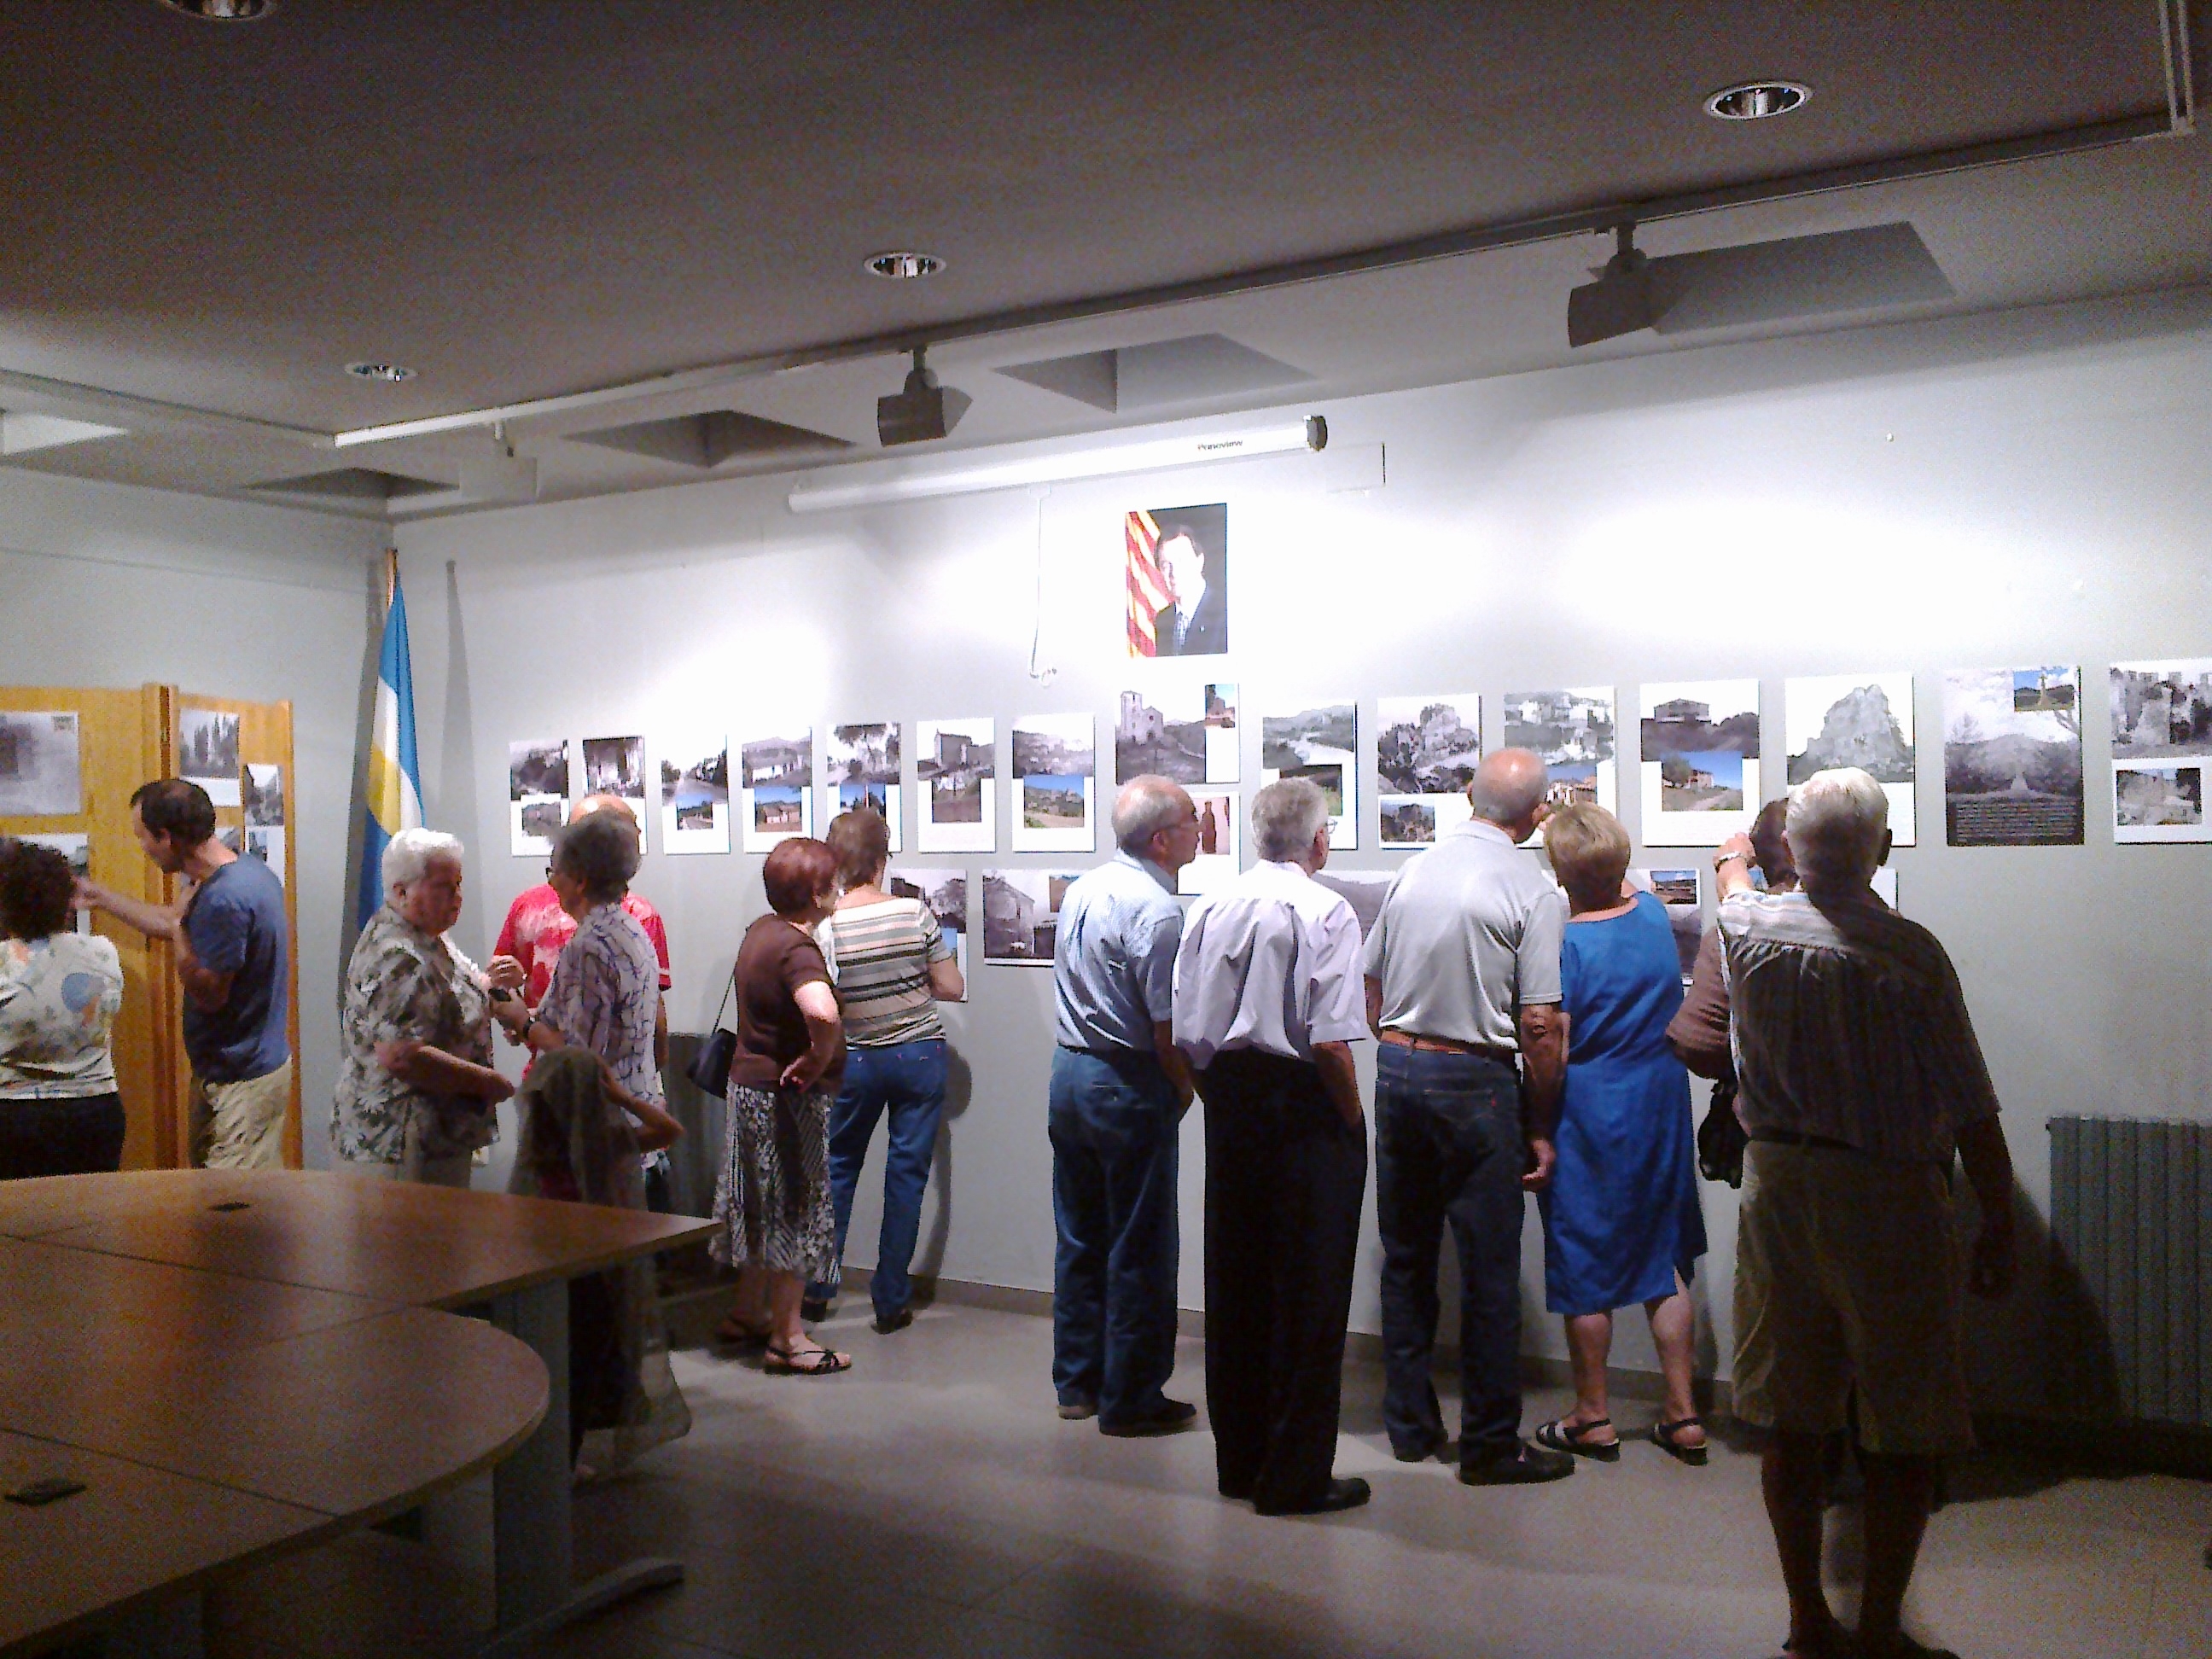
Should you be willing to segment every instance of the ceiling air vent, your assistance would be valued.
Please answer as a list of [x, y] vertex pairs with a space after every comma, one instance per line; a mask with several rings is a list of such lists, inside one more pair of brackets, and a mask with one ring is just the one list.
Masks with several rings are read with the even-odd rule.
[[1221, 335], [1206, 334], [1155, 343], [1003, 366], [995, 372], [1109, 412], [1124, 412], [1309, 384], [1315, 377]]
[[365, 467], [350, 467], [264, 482], [247, 486], [254, 491], [356, 501], [381, 502], [429, 494], [451, 492], [453, 484]]
[[569, 441], [705, 470], [713, 469], [735, 459], [787, 458], [831, 453], [854, 447], [848, 440], [737, 410], [716, 410], [690, 415], [660, 418], [568, 435]]

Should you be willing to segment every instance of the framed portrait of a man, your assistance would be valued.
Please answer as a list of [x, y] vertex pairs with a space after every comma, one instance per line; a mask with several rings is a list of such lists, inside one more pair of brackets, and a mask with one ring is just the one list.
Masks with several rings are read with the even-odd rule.
[[1129, 512], [1125, 520], [1127, 635], [1131, 657], [1217, 656], [1229, 650], [1227, 507], [1225, 502]]

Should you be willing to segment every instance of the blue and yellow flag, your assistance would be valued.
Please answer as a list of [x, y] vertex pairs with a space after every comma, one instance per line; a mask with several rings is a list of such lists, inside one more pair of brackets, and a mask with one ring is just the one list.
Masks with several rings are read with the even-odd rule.
[[360, 874], [357, 926], [364, 926], [385, 900], [380, 860], [392, 836], [404, 829], [422, 826], [410, 653], [404, 599], [395, 568], [382, 643], [365, 786], [366, 817]]

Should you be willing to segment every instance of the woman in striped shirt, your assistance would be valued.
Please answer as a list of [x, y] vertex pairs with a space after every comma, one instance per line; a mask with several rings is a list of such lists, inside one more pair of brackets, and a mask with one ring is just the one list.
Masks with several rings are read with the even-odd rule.
[[[855, 1188], [878, 1120], [888, 1115], [884, 1200], [878, 1257], [871, 1284], [875, 1330], [886, 1334], [911, 1324], [909, 1268], [945, 1092], [948, 1047], [934, 1002], [962, 999], [965, 989], [953, 951], [927, 903], [890, 895], [882, 887], [889, 852], [889, 829], [884, 818], [866, 807], [839, 816], [825, 837], [837, 860], [842, 897], [817, 934], [836, 983], [848, 1047], [844, 1082], [830, 1118], [829, 1158], [838, 1258], [841, 1262]], [[809, 1299], [824, 1307], [839, 1286], [834, 1280], [809, 1286]]]

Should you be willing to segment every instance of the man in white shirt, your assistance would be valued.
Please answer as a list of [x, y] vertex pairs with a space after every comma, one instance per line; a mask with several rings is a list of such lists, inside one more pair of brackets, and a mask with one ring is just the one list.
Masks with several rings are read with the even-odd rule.
[[1206, 1109], [1206, 1390], [1223, 1496], [1250, 1499], [1261, 1515], [1313, 1514], [1352, 1508], [1369, 1498], [1364, 1480], [1334, 1478], [1343, 1352], [1367, 1162], [1364, 1127], [1350, 1042], [1364, 1037], [1358, 920], [1347, 901], [1311, 879], [1327, 860], [1327, 799], [1311, 781], [1292, 778], [1266, 787], [1251, 803], [1251, 832], [1261, 862], [1192, 908], [1175, 959], [1173, 1041], [1190, 1059]]

